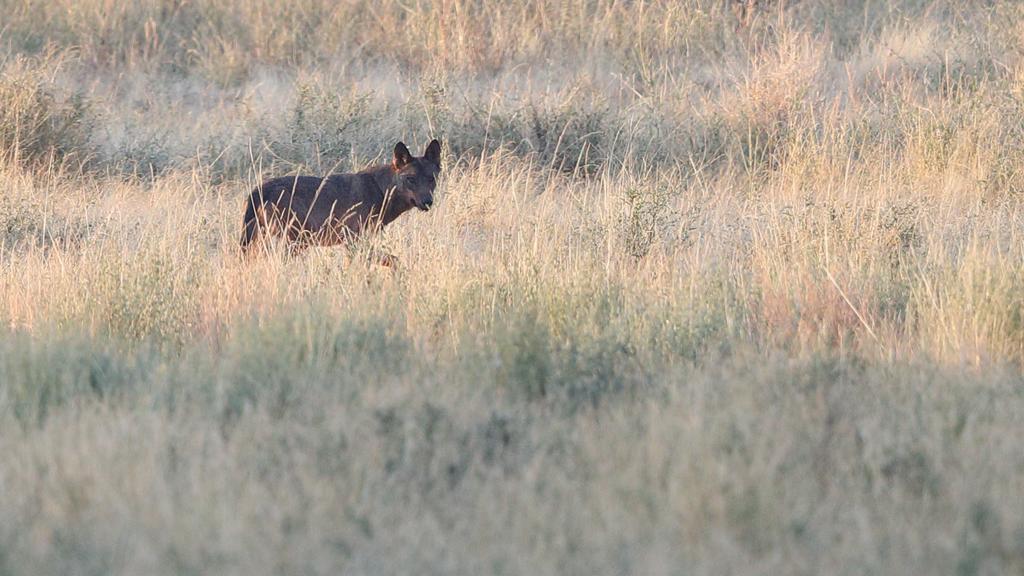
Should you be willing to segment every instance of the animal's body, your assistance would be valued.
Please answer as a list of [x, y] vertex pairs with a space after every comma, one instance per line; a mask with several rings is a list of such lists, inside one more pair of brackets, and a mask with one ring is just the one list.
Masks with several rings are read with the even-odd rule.
[[401, 141], [395, 146], [393, 162], [356, 173], [334, 174], [325, 177], [309, 176], [290, 176], [267, 180], [250, 193], [243, 220], [242, 251], [247, 251], [260, 234], [281, 235], [296, 247], [336, 245], [361, 234], [381, 229], [412, 208], [428, 211], [433, 203], [433, 195], [440, 170], [440, 143], [436, 139], [428, 145], [423, 157], [413, 157]]

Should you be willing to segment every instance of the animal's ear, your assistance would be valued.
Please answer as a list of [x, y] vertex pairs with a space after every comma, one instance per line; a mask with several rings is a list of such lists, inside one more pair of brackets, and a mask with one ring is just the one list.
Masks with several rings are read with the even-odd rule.
[[441, 156], [441, 143], [434, 138], [427, 147], [424, 153], [424, 158], [431, 162], [440, 168]]
[[396, 144], [394, 151], [393, 165], [395, 169], [401, 169], [412, 161], [412, 155], [406, 146], [402, 141]]

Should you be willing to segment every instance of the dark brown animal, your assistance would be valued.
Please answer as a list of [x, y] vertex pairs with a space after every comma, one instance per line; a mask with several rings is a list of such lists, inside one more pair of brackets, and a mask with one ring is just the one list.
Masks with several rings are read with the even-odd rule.
[[[378, 231], [412, 208], [428, 211], [433, 204], [433, 194], [441, 167], [441, 144], [434, 139], [427, 147], [422, 157], [413, 157], [404, 143], [400, 142], [395, 146], [393, 162], [356, 173], [334, 174], [325, 177], [307, 176], [291, 176], [268, 180], [253, 190], [249, 196], [243, 220], [243, 232], [240, 243], [243, 253], [247, 252], [261, 233], [284, 236], [294, 248], [337, 245], [364, 233]], [[391, 259], [386, 256], [382, 263], [389, 264]]]

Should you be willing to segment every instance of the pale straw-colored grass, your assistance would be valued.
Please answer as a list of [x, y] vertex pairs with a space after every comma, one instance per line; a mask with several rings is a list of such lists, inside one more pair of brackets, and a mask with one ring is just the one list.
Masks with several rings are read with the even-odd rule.
[[[687, 574], [1018, 573], [1024, 566], [1021, 363], [1024, 359], [1024, 155], [1024, 13], [1015, 2], [764, 2], [742, 26], [724, 2], [423, 3], [99, 2], [7, 2], [0, 31], [0, 545], [0, 574]], [[444, 170], [434, 210], [407, 214], [377, 238], [293, 255], [279, 244], [250, 259], [238, 254], [243, 199], [261, 177], [359, 168], [384, 160], [398, 138], [418, 152], [435, 135], [445, 142]], [[394, 270], [371, 263], [382, 250], [398, 257]]]

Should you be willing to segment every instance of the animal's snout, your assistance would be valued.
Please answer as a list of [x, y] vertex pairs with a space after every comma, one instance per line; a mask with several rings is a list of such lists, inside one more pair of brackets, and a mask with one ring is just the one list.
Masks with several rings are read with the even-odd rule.
[[433, 195], [429, 195], [424, 197], [421, 201], [421, 209], [425, 211], [429, 210], [433, 204]]

